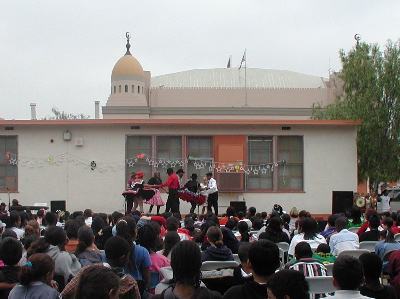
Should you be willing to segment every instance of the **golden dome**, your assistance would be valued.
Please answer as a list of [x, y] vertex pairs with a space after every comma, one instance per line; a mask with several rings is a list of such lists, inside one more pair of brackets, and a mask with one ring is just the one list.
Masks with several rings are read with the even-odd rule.
[[112, 72], [112, 76], [127, 75], [133, 75], [140, 76], [144, 77], [144, 74], [143, 69], [139, 61], [130, 54], [131, 53], [128, 54], [128, 53], [118, 60], [114, 67]]

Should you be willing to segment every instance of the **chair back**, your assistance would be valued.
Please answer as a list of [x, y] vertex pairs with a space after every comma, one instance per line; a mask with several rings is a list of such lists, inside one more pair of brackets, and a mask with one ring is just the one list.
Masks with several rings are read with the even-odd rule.
[[395, 241], [400, 242], [400, 233], [396, 233], [398, 234], [394, 234], [396, 235], [394, 237]]
[[387, 252], [386, 252], [383, 257], [382, 260], [383, 261], [389, 261], [391, 254], [395, 251], [397, 250], [392, 250]]
[[289, 244], [285, 242], [277, 242], [279, 243], [274, 243], [279, 247], [277, 248], [281, 248], [282, 249], [284, 253], [288, 252], [289, 248]]
[[332, 271], [334, 263], [328, 263], [323, 265], [325, 266], [327, 270], [327, 274], [328, 276], [332, 276]]
[[239, 264], [235, 261], [206, 261], [204, 262], [203, 262], [201, 267], [201, 271], [210, 270], [222, 269], [227, 268], [233, 268], [239, 266]]
[[234, 261], [238, 263], [239, 264], [241, 264], [241, 262], [239, 258], [238, 254], [233, 254]]
[[309, 293], [313, 294], [330, 293], [337, 291], [333, 285], [333, 277], [331, 276], [318, 276], [316, 277], [306, 277], [306, 279], [309, 285]]
[[352, 256], [358, 259], [361, 254], [366, 253], [370, 253], [370, 251], [366, 249], [354, 249], [350, 250], [342, 250], [338, 255], [338, 256], [347, 255]]
[[375, 246], [377, 242], [378, 244], [378, 241], [363, 241], [361, 242], [360, 243], [360, 247], [358, 248], [362, 249], [366, 249], [373, 253], [374, 251], [375, 253]]

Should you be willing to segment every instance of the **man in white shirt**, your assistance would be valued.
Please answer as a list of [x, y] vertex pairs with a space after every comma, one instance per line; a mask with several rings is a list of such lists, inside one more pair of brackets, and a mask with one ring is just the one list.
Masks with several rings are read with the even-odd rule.
[[335, 224], [336, 230], [339, 232], [336, 234], [332, 234], [330, 237], [329, 245], [331, 252], [334, 256], [338, 256], [340, 252], [344, 250], [359, 249], [359, 239], [358, 235], [347, 230], [348, 223], [348, 219], [345, 217], [340, 217], [336, 219]]
[[390, 211], [390, 197], [386, 195], [388, 195], [388, 190], [384, 190], [382, 193], [381, 197], [380, 195], [380, 199], [382, 210], [382, 212], [385, 212]]
[[366, 299], [371, 298], [361, 295], [358, 289], [360, 285], [364, 282], [364, 273], [362, 263], [357, 258], [347, 255], [336, 258], [333, 268], [333, 284], [336, 289], [336, 291], [334, 295], [326, 297], [325, 298], [353, 299]]
[[185, 186], [183, 179], [183, 177], [184, 173], [185, 173], [183, 169], [178, 169], [176, 172], [176, 173], [178, 177], [180, 188], [184, 188], [184, 184]]
[[207, 210], [208, 212], [212, 212], [212, 207], [214, 207], [214, 214], [217, 215], [218, 215], [218, 191], [217, 184], [216, 180], [212, 178], [213, 174], [210, 172], [206, 174], [206, 175], [208, 182], [208, 186], [207, 184], [206, 190], [208, 190], [208, 205]]

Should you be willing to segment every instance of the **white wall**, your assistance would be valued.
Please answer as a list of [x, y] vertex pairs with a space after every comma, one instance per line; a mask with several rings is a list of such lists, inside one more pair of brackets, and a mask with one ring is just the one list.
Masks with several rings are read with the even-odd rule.
[[[220, 206], [229, 206], [229, 201], [245, 198], [248, 207], [253, 205], [260, 211], [270, 211], [273, 204], [278, 203], [287, 211], [293, 206], [308, 210], [312, 213], [331, 213], [331, 191], [352, 191], [357, 189], [356, 128], [351, 126], [303, 125], [292, 125], [290, 131], [281, 131], [281, 125], [233, 126], [226, 125], [215, 127], [206, 125], [201, 127], [193, 125], [141, 125], [141, 130], [131, 130], [131, 124], [80, 125], [71, 123], [70, 125], [17, 125], [13, 131], [6, 131], [10, 135], [18, 135], [19, 167], [19, 193], [11, 193], [11, 199], [16, 198], [24, 205], [31, 205], [36, 202], [47, 202], [49, 205], [51, 200], [65, 200], [69, 211], [91, 208], [96, 212], [111, 212], [123, 209], [124, 200], [121, 194], [125, 187], [125, 140], [127, 134], [152, 134], [156, 135], [169, 134], [179, 135], [194, 134], [208, 135], [233, 134], [258, 135], [256, 134], [304, 135], [304, 193], [255, 193], [239, 194], [235, 193], [221, 194], [219, 202]], [[72, 141], [62, 140], [63, 132], [68, 129], [72, 134]], [[191, 206], [184, 202], [181, 205], [181, 212], [186, 214]], [[75, 146], [75, 138], [83, 138], [85, 144], [81, 147]], [[96, 161], [97, 166], [94, 170], [90, 169], [90, 161]], [[7, 194], [0, 194], [0, 199], [7, 202]], [[59, 161], [60, 155], [65, 153], [64, 161]], [[225, 207], [221, 207], [220, 212], [224, 212]], [[166, 169], [159, 168], [160, 172]]]

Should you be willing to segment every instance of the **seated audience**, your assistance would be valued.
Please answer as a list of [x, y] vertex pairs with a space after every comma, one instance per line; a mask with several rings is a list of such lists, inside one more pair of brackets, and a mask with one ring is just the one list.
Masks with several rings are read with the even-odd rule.
[[107, 216], [107, 214], [101, 213], [99, 213], [98, 216], [94, 217], [91, 227], [95, 236], [95, 242], [94, 242], [96, 246], [99, 250], [104, 250], [104, 245], [107, 240], [112, 236], [112, 228], [109, 224], [109, 220]]
[[249, 281], [241, 285], [235, 286], [231, 288], [225, 293], [223, 298], [231, 299], [232, 298], [267, 298], [267, 283], [269, 278], [279, 267], [280, 263], [279, 254], [279, 250], [276, 244], [268, 240], [260, 240], [251, 244], [248, 254], [248, 266], [252, 273], [254, 281]]
[[64, 229], [66, 232], [69, 241], [68, 242], [65, 247], [65, 250], [70, 253], [72, 253], [76, 248], [79, 242], [78, 239], [78, 231], [80, 227], [84, 225], [84, 223], [83, 222], [76, 219], [68, 219], [65, 224]]
[[264, 232], [259, 235], [259, 239], [266, 239], [271, 241], [275, 243], [282, 242], [290, 243], [289, 238], [287, 234], [282, 230], [283, 228], [283, 220], [279, 217], [272, 217], [274, 218], [270, 219], [269, 223]]
[[378, 229], [380, 225], [380, 220], [378, 216], [376, 215], [371, 215], [369, 218], [368, 223], [369, 221], [369, 231], [363, 232], [365, 233], [360, 234], [359, 239], [360, 242], [365, 241], [378, 241], [379, 239], [379, 231]]
[[103, 254], [95, 245], [94, 242], [95, 237], [91, 228], [85, 225], [84, 225], [79, 228], [78, 233], [78, 244], [73, 252], [78, 259], [82, 266], [85, 266], [96, 263], [101, 263]]
[[364, 281], [364, 273], [363, 266], [360, 260], [354, 257], [348, 255], [344, 255], [337, 258], [333, 266], [333, 284], [336, 289], [335, 294], [331, 296], [327, 296], [326, 298], [349, 298], [366, 299], [371, 298], [361, 295], [358, 289]]
[[201, 257], [201, 262], [208, 261], [234, 261], [233, 256], [231, 250], [225, 246], [222, 240], [222, 233], [219, 227], [213, 226], [208, 229], [207, 233], [207, 237], [210, 243], [210, 245], [206, 250], [202, 252]]
[[[108, 239], [105, 245], [105, 249], [106, 259], [104, 263], [94, 265], [111, 269], [120, 279], [120, 298], [140, 299], [139, 289], [136, 280], [130, 275], [125, 273], [123, 269], [128, 263], [131, 250], [130, 244], [124, 239], [118, 236], [115, 236]], [[73, 295], [77, 287], [81, 273], [91, 266], [85, 266], [77, 274], [66, 286], [62, 293], [61, 292], [63, 299], [73, 298]]]
[[200, 286], [200, 282], [201, 274], [200, 270], [202, 263], [200, 250], [197, 244], [191, 241], [181, 241], [176, 245], [172, 251], [171, 260], [171, 266], [173, 273], [175, 284], [175, 288], [169, 287], [160, 294], [152, 296], [151, 299], [170, 298], [204, 298], [217, 299], [222, 297], [219, 293]]
[[336, 257], [330, 253], [330, 248], [328, 244], [320, 244], [317, 248], [312, 257], [315, 259], [319, 260], [321, 263], [325, 264], [334, 263]]
[[10, 225], [11, 227], [9, 229], [15, 232], [17, 236], [17, 239], [20, 240], [23, 238], [24, 234], [24, 230], [21, 229], [21, 218], [18, 212], [14, 210], [13, 209], [10, 213]]
[[188, 231], [183, 229], [180, 229], [180, 222], [177, 218], [173, 217], [169, 217], [167, 220], [166, 227], [168, 232], [171, 231], [176, 231], [180, 237], [181, 241], [186, 240], [192, 240], [192, 239]]
[[366, 220], [361, 217], [361, 211], [359, 207], [358, 207], [355, 206], [350, 209], [350, 215], [348, 223], [348, 228], [355, 227], [361, 227], [364, 223]]
[[304, 276], [308, 277], [321, 276], [327, 276], [327, 270], [325, 266], [318, 260], [313, 258], [313, 253], [310, 246], [307, 242], [301, 242], [296, 245], [295, 249], [295, 253], [296, 261], [290, 263], [285, 266], [285, 268], [294, 270], [302, 272]]
[[267, 287], [267, 294], [268, 298], [273, 299], [308, 299], [309, 297], [308, 293], [309, 287], [307, 282], [303, 274], [297, 271], [291, 270], [281, 270], [270, 276], [268, 280]]
[[164, 249], [157, 252], [158, 253], [164, 255], [170, 262], [171, 258], [171, 252], [174, 246], [180, 242], [180, 238], [177, 232], [173, 231], [171, 232], [167, 232], [164, 238]]
[[377, 211], [374, 209], [369, 209], [365, 214], [365, 219], [366, 221], [362, 224], [360, 228], [357, 232], [357, 236], [358, 234], [359, 236], [368, 229], [369, 225], [369, 217], [372, 215], [378, 215]]
[[[231, 250], [233, 254], [237, 254], [238, 252], [239, 247], [241, 243], [239, 241], [235, 236], [231, 229], [226, 226], [221, 228], [221, 231], [223, 235], [223, 243]], [[228, 224], [230, 220], [231, 221], [230, 219], [228, 222]]]
[[360, 293], [365, 296], [378, 299], [397, 299], [396, 293], [393, 287], [391, 286], [381, 284], [380, 280], [381, 272], [381, 260], [376, 254], [372, 253], [364, 253], [358, 258], [362, 263], [364, 271], [365, 283], [359, 287]]
[[298, 219], [299, 213], [296, 207], [294, 207], [290, 210], [289, 214], [291, 218], [289, 224], [289, 231], [291, 235], [295, 229], [295, 224]]
[[29, 298], [46, 299], [59, 298], [59, 292], [54, 288], [55, 286], [52, 282], [53, 275], [55, 270], [55, 264], [53, 259], [49, 255], [40, 253], [29, 256], [28, 262], [19, 269], [19, 278], [20, 284], [16, 285], [11, 291], [8, 298], [11, 299]]
[[348, 225], [348, 221], [346, 217], [340, 217], [336, 219], [335, 226], [338, 233], [330, 236], [329, 245], [331, 252], [334, 256], [338, 256], [339, 253], [344, 250], [357, 249], [359, 248], [359, 243], [357, 234], [351, 232], [347, 230]]
[[329, 216], [328, 221], [328, 229], [320, 233], [325, 239], [329, 239], [329, 238], [332, 234], [336, 234], [337, 232], [335, 225], [336, 220], [339, 216], [336, 214], [332, 214], [334, 215]]
[[22, 256], [22, 250], [21, 243], [15, 238], [9, 238], [2, 239], [0, 243], [0, 259], [4, 264], [0, 271], [0, 299], [7, 298], [10, 291], [19, 281], [18, 274], [19, 268], [18, 263]]
[[229, 206], [226, 211], [226, 216], [220, 219], [219, 220], [220, 225], [226, 225], [226, 223], [229, 219], [233, 218], [237, 219], [238, 222], [239, 220], [240, 219], [236, 217], [236, 211], [234, 207], [230, 206]]
[[294, 250], [297, 243], [304, 241], [310, 244], [312, 250], [315, 250], [319, 244], [326, 243], [325, 239], [322, 235], [318, 234], [318, 223], [314, 218], [310, 217], [306, 217], [307, 213], [305, 210], [305, 218], [299, 222], [299, 234], [295, 235], [292, 239], [290, 244], [288, 253], [290, 256], [294, 256]]
[[[382, 231], [378, 234], [380, 234], [380, 241], [376, 244], [375, 245], [375, 252], [380, 258], [382, 260], [385, 254], [390, 251], [400, 249], [400, 242], [399, 244], [396, 240], [395, 242], [394, 236], [391, 230], [386, 230], [388, 231]], [[385, 262], [382, 262], [382, 270], [384, 273], [388, 273], [388, 261], [383, 261]]]

